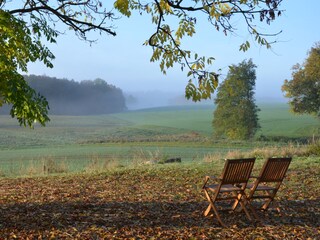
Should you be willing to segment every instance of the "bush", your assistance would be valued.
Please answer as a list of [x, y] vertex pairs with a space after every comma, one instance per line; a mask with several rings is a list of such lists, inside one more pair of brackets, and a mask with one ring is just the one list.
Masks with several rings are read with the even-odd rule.
[[307, 150], [309, 155], [313, 155], [320, 156], [320, 140], [317, 141], [309, 145]]

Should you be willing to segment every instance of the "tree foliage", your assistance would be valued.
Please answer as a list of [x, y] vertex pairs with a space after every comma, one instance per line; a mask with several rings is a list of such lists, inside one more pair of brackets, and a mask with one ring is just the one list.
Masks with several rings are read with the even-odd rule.
[[[40, 40], [41, 34], [35, 32], [34, 36], [32, 37], [31, 31], [27, 23], [14, 17], [9, 13], [0, 9], [0, 50], [1, 54], [0, 59], [0, 107], [4, 103], [13, 104], [10, 113], [12, 117], [17, 117], [20, 124], [32, 126], [34, 121], [38, 121], [42, 124], [49, 120], [47, 115], [48, 111], [48, 104], [44, 97], [38, 94], [31, 88], [28, 85], [19, 71], [27, 71], [27, 64], [30, 62], [34, 62], [40, 60], [49, 67], [52, 67], [51, 61], [54, 57], [50, 51], [44, 46], [42, 44]], [[55, 34], [43, 31], [45, 35]], [[49, 41], [54, 41], [51, 37]]]
[[282, 89], [285, 93], [285, 97], [289, 98], [289, 102], [291, 109], [294, 113], [303, 114], [309, 114], [317, 116], [320, 120], [320, 42], [318, 42], [311, 49], [308, 54], [308, 57], [302, 65], [296, 64], [292, 69], [292, 80], [285, 80]]
[[258, 108], [255, 104], [254, 91], [256, 76], [255, 69], [256, 67], [251, 60], [241, 62], [239, 65], [233, 65], [228, 68], [230, 68], [227, 76], [223, 83], [219, 86], [217, 96], [215, 99], [216, 109], [214, 113], [213, 125], [215, 133], [218, 137], [224, 136], [230, 139], [248, 139], [252, 138], [260, 127], [258, 120]]
[[[31, 89], [22, 78], [20, 71], [27, 72], [27, 64], [31, 62], [40, 61], [49, 67], [53, 67], [51, 62], [54, 56], [43, 43], [44, 39], [50, 42], [55, 42], [56, 37], [65, 32], [65, 27], [73, 31], [80, 39], [91, 42], [96, 40], [88, 37], [88, 33], [95, 31], [109, 35], [116, 36], [114, 21], [118, 18], [116, 10], [123, 15], [129, 17], [133, 11], [150, 15], [151, 21], [155, 26], [155, 32], [145, 41], [145, 45], [152, 47], [153, 51], [150, 61], [159, 61], [160, 70], [165, 74], [168, 69], [178, 65], [182, 70], [187, 69], [188, 81], [185, 92], [187, 97], [197, 101], [210, 98], [217, 86], [219, 76], [216, 72], [208, 70], [214, 59], [213, 57], [200, 56], [183, 47], [183, 42], [186, 37], [192, 37], [196, 32], [198, 19], [208, 18], [208, 32], [211, 29], [221, 31], [225, 34], [231, 33], [236, 30], [232, 24], [234, 16], [240, 16], [246, 25], [249, 32], [259, 44], [269, 48], [271, 43], [268, 39], [275, 34], [266, 34], [258, 31], [257, 22], [269, 23], [282, 13], [279, 7], [282, 0], [233, 0], [219, 1], [211, 0], [207, 1], [193, 0], [189, 1], [177, 0], [151, 0], [142, 2], [133, 0], [116, 0], [109, 2], [104, 2], [97, 0], [59, 0], [55, 1], [39, 0], [10, 1], [6, 0], [0, 0], [0, 13], [1, 73], [1, 90], [0, 95], [1, 103], [9, 103], [13, 104], [11, 115], [18, 118], [20, 124], [32, 126], [34, 120], [44, 125], [49, 119], [47, 115], [48, 111], [48, 102]], [[251, 44], [247, 41], [240, 45], [239, 50], [246, 51]], [[15, 95], [14, 91], [21, 91]]]

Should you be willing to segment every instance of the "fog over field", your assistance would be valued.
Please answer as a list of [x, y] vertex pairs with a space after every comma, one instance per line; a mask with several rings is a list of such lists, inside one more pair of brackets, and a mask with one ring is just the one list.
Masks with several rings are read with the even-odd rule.
[[213, 104], [213, 100], [204, 100], [201, 102], [196, 103], [190, 100], [188, 100], [181, 94], [172, 92], [158, 91], [154, 90], [156, 91], [141, 91], [131, 92], [125, 93], [126, 100], [126, 104], [129, 110], [134, 110], [138, 109], [158, 107], [167, 106], [182, 105], [209, 104]]
[[[202, 102], [194, 102], [191, 100], [187, 100], [183, 94], [184, 93], [172, 92], [159, 91], [153, 90], [155, 91], [140, 91], [124, 92], [126, 100], [126, 105], [129, 110], [135, 110], [139, 109], [148, 108], [168, 106], [191, 105], [213, 105], [215, 96], [214, 94], [211, 99], [205, 100], [200, 101]], [[264, 93], [256, 94], [256, 103], [285, 103], [289, 100], [279, 95], [274, 95], [270, 94], [268, 95], [267, 91], [264, 95]]]

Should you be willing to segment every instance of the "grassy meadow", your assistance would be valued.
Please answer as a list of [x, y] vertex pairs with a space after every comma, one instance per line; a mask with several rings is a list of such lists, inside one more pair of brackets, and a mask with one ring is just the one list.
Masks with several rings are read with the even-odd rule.
[[[0, 116], [0, 147], [1, 163], [0, 172], [2, 176], [38, 175], [52, 173], [81, 172], [103, 170], [113, 168], [139, 165], [151, 161], [155, 162], [170, 158], [181, 157], [183, 162], [200, 162], [208, 159], [211, 154], [215, 154], [223, 159], [231, 152], [244, 152], [268, 146], [284, 146], [289, 142], [296, 144], [297, 139], [311, 139], [319, 123], [316, 119], [310, 116], [301, 116], [290, 114], [287, 104], [262, 104], [260, 115], [261, 130], [257, 134], [257, 139], [263, 135], [263, 141], [252, 141], [248, 142], [215, 140], [211, 124], [214, 110], [212, 106], [193, 106], [165, 107], [133, 111], [123, 113], [97, 116], [51, 116], [51, 120], [46, 127], [37, 126], [33, 129], [19, 127], [16, 120], [6, 116]], [[279, 138], [286, 141], [275, 142]]]

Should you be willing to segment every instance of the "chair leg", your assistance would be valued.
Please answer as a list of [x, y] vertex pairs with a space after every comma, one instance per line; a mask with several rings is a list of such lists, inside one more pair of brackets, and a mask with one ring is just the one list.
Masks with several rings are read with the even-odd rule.
[[239, 202], [241, 206], [241, 209], [243, 209], [247, 217], [251, 222], [252, 220], [252, 219], [246, 207], [247, 204], [240, 200]]
[[[232, 207], [232, 210], [234, 210], [240, 202], [240, 212], [243, 209], [247, 217], [251, 222], [252, 220], [252, 219], [247, 209], [246, 208], [247, 203], [247, 199], [245, 195], [244, 191], [240, 191], [240, 193], [234, 192], [232, 192], [233, 196], [235, 197], [235, 201]], [[244, 200], [241, 199], [243, 198]]]
[[208, 207], [207, 208], [204, 213], [204, 216], [207, 216], [210, 212], [210, 211], [212, 208], [213, 203], [210, 196], [209, 195], [209, 194], [205, 188], [204, 191], [207, 199], [209, 203]]
[[273, 200], [274, 199], [268, 199], [268, 201], [267, 199], [263, 205], [262, 205], [261, 209], [265, 211], [266, 210], [267, 210], [270, 204]]
[[269, 200], [268, 198], [262, 206], [261, 209], [263, 210], [267, 210], [271, 202], [273, 202], [273, 200], [275, 196], [277, 191], [275, 190], [274, 190], [270, 192], [268, 191], [265, 192], [268, 194]]
[[280, 206], [278, 202], [275, 202], [274, 200], [269, 204], [271, 204], [273, 209], [275, 209], [279, 214], [281, 211]]
[[204, 213], [204, 216], [208, 216], [208, 215], [210, 212], [212, 208], [211, 203], [210, 203]]
[[209, 194], [205, 188], [204, 190], [205, 194], [209, 202], [209, 205], [204, 213], [204, 216], [207, 216], [209, 213], [211, 209], [212, 209], [214, 213], [217, 218], [218, 221], [221, 225], [223, 227], [227, 228], [227, 227], [224, 223], [220, 217], [220, 215]]
[[211, 205], [213, 212], [214, 210], [215, 216], [216, 214], [217, 219], [221, 225], [223, 227], [227, 228], [227, 227], [222, 220], [221, 221], [220, 214], [219, 215], [218, 211], [215, 205], [213, 203], [212, 206]]
[[[232, 206], [232, 211], [234, 211], [237, 207], [239, 204], [239, 198], [241, 198], [241, 194], [236, 194], [235, 196], [237, 197], [233, 205]], [[241, 209], [240, 210], [241, 212]]]
[[250, 209], [254, 216], [256, 220], [260, 222], [260, 219], [257, 214], [253, 206], [248, 202], [247, 205]]
[[249, 208], [253, 214], [256, 220], [260, 221], [260, 219], [257, 214], [254, 208], [251, 204], [247, 197], [245, 196], [247, 195], [243, 195], [244, 201], [244, 207], [241, 206], [244, 210], [246, 206], [249, 207]]

